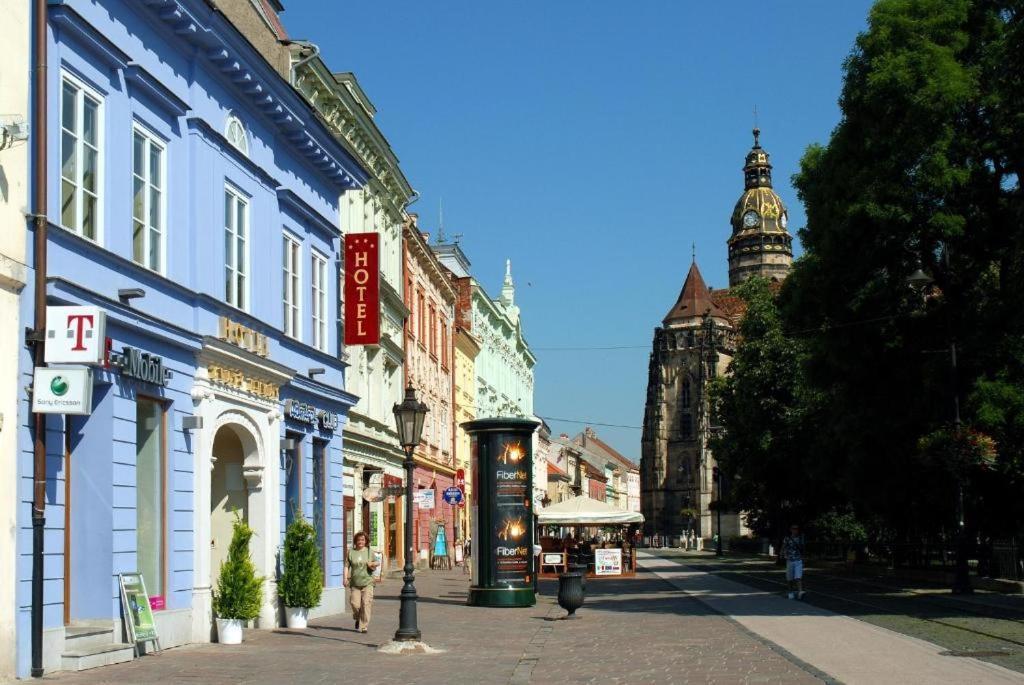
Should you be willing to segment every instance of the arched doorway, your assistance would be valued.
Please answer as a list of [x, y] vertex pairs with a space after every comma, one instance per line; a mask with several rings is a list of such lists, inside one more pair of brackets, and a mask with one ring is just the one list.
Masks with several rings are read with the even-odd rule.
[[[232, 425], [225, 425], [218, 430], [215, 436], [212, 451], [214, 461], [211, 476], [211, 533], [210, 558], [211, 584], [215, 587], [219, 576], [221, 564], [226, 559], [232, 535], [232, 527], [236, 516], [249, 522], [249, 493], [244, 474], [244, 464], [247, 454], [239, 428]], [[247, 442], [252, 438], [246, 434]]]

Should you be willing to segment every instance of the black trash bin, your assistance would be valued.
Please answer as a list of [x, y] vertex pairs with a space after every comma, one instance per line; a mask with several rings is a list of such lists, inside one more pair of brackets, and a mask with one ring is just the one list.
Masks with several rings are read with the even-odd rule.
[[558, 604], [569, 613], [565, 619], [572, 619], [576, 618], [575, 611], [583, 605], [585, 594], [585, 588], [583, 582], [583, 574], [575, 571], [559, 574]]

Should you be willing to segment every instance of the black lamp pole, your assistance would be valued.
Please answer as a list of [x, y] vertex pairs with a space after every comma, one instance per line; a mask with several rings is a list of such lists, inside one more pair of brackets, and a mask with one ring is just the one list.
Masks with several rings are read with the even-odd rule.
[[405, 453], [404, 465], [406, 474], [405, 513], [405, 534], [406, 546], [404, 564], [404, 584], [400, 594], [400, 622], [394, 638], [397, 641], [419, 641], [421, 637], [417, 619], [417, 592], [414, 585], [414, 560], [415, 546], [413, 524], [414, 509], [413, 505], [414, 451], [419, 442], [427, 407], [417, 399], [414, 389], [411, 384], [407, 386], [403, 402], [395, 405], [393, 411], [395, 416], [399, 441]]
[[[956, 552], [953, 584], [951, 589], [953, 594], [973, 594], [969, 578], [968, 545], [965, 522], [964, 489], [963, 474], [957, 474], [956, 508], [957, 526]], [[959, 441], [962, 428], [958, 384], [957, 347], [951, 317], [947, 317], [949, 344], [954, 437]], [[906, 279], [911, 288], [923, 291], [933, 283], [933, 278], [919, 268]], [[947, 273], [951, 272], [948, 246], [943, 249], [943, 258]]]
[[723, 556], [722, 529], [721, 521], [723, 500], [722, 485], [722, 477], [720, 468], [716, 466], [712, 470], [718, 493], [717, 498], [716, 514], [717, 524], [716, 556]]

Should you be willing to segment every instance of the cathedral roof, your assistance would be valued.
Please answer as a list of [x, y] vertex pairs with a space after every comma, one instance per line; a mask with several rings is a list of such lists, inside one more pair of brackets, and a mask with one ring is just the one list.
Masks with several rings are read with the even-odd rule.
[[706, 311], [717, 318], [728, 319], [727, 315], [712, 299], [711, 293], [704, 281], [695, 260], [691, 265], [680, 294], [675, 304], [663, 320], [664, 324], [701, 318]]

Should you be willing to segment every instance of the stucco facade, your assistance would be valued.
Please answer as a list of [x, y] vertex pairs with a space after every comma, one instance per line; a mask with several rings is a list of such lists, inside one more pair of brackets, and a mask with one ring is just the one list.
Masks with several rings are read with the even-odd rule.
[[420, 232], [417, 215], [412, 214], [404, 227], [405, 277], [404, 290], [407, 307], [411, 312], [405, 324], [406, 379], [417, 391], [417, 397], [428, 406], [420, 444], [415, 453], [416, 466], [413, 486], [415, 490], [434, 490], [417, 506], [414, 521], [414, 536], [415, 548], [422, 559], [427, 556], [433, 529], [444, 524], [449, 545], [455, 538], [455, 512], [453, 507], [442, 500], [444, 489], [454, 486], [456, 470], [454, 433], [453, 366], [454, 354], [453, 339], [456, 292], [446, 270], [431, 249], [426, 236]]
[[[5, 180], [0, 189], [0, 319], [4, 324], [0, 329], [0, 568], [8, 570], [0, 584], [0, 645], [15, 645], [15, 575], [9, 571], [16, 567], [17, 463], [18, 399], [20, 395], [18, 380], [18, 360], [24, 341], [19, 309], [19, 298], [27, 278], [25, 243], [28, 206], [28, 164], [29, 144], [6, 135], [0, 141], [0, 176]], [[3, 76], [0, 80], [0, 126], [27, 123], [29, 110], [29, 40], [30, 2], [10, 3], [0, 24], [0, 62], [3, 66]], [[15, 652], [13, 648], [0, 649], [0, 683], [15, 676]]]
[[[250, 549], [258, 573], [266, 579], [257, 628], [277, 627], [276, 567], [285, 524], [300, 511], [317, 529], [326, 587], [319, 613], [336, 613], [344, 606], [341, 426], [356, 398], [346, 392], [338, 316], [338, 197], [365, 184], [368, 176], [287, 83], [220, 12], [201, 0], [179, 0], [175, 13], [162, 11], [158, 3], [83, 0], [49, 4], [48, 121], [51, 140], [48, 162], [49, 225], [47, 305], [89, 305], [105, 311], [113, 364], [95, 368], [91, 415], [47, 418], [47, 490], [44, 667], [60, 668], [63, 654], [75, 651], [76, 626], [108, 624], [113, 642], [121, 638], [121, 610], [117, 573], [143, 572], [163, 647], [212, 639], [212, 596], [236, 511], [256, 530]], [[27, 675], [29, 659], [32, 433], [19, 431], [17, 660], [19, 675]], [[32, 383], [28, 350], [21, 352], [19, 388]], [[117, 359], [141, 359], [159, 374], [140, 374], [133, 364], [118, 365]], [[22, 394], [18, 424], [29, 425], [29, 398]], [[28, 289], [20, 300], [23, 319], [33, 311]]]
[[352, 74], [331, 72], [321, 58], [311, 56], [305, 45], [292, 45], [295, 87], [316, 108], [341, 144], [370, 172], [370, 179], [361, 190], [346, 193], [339, 202], [342, 234], [373, 233], [379, 234], [380, 344], [347, 348], [349, 366], [345, 388], [359, 398], [344, 429], [345, 488], [352, 524], [347, 543], [356, 529], [368, 533], [371, 548], [383, 552], [388, 566], [396, 566], [398, 551], [402, 549], [404, 498], [365, 496], [383, 486], [385, 478], [405, 480], [402, 462], [405, 456], [397, 442], [392, 407], [402, 399], [404, 358], [403, 325], [410, 312], [403, 300], [402, 226], [406, 219], [405, 208], [414, 194], [393, 152], [374, 120], [375, 108]]

